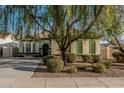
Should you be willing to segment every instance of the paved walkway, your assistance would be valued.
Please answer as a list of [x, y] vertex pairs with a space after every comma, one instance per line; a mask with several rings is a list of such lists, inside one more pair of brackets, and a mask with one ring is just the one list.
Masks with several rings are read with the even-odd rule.
[[124, 77], [116, 78], [92, 78], [85, 77], [81, 78], [29, 78], [25, 79], [27, 78], [23, 79], [0, 79], [0, 87], [3, 88], [1, 87], [10, 88], [124, 88]]
[[4, 58], [0, 59], [0, 88], [4, 87], [5, 88], [17, 88], [15, 87], [22, 88], [82, 88], [80, 87], [87, 88], [101, 88], [118, 87], [123, 87], [124, 89], [124, 77], [118, 77], [112, 78], [114, 77], [104, 78], [92, 78], [88, 77], [76, 78], [77, 77], [73, 78], [31, 78], [32, 75], [34, 71], [37, 67], [40, 62], [40, 59], [28, 58], [15, 58], [3, 59]]

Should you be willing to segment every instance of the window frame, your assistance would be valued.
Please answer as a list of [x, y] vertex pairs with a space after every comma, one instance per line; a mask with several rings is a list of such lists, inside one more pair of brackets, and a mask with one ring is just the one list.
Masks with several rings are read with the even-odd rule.
[[[90, 39], [89, 42], [89, 54], [95, 54], [96, 50], [96, 43], [94, 39]], [[94, 45], [91, 45], [92, 44]]]
[[[76, 54], [82, 54], [83, 52], [83, 41], [84, 40], [80, 39], [76, 41]], [[81, 44], [79, 46], [79, 41]]]

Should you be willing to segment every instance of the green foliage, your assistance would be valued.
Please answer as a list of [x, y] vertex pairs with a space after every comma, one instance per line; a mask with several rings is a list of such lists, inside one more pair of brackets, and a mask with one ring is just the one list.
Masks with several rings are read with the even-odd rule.
[[108, 61], [103, 62], [103, 65], [107, 68], [105, 69], [109, 69], [111, 66], [111, 65], [110, 61], [106, 60]]
[[61, 72], [63, 69], [64, 65], [63, 61], [57, 58], [50, 58], [47, 62], [47, 70], [50, 72]]
[[56, 58], [56, 56], [54, 55], [48, 55], [43, 57], [42, 58], [42, 59], [45, 65], [47, 64], [45, 63], [47, 63], [49, 59]]
[[84, 62], [88, 62], [90, 58], [90, 55], [86, 54], [85, 54], [81, 55], [81, 56]]
[[105, 28], [107, 28], [107, 29], [111, 27], [113, 24], [115, 17], [116, 19], [116, 13], [115, 15], [116, 12], [113, 6], [105, 6], [104, 9], [104, 13], [103, 20]]
[[66, 70], [68, 71], [66, 72], [70, 73], [74, 73], [78, 72], [78, 69], [76, 67], [72, 66]]
[[93, 66], [93, 71], [97, 73], [102, 73], [106, 72], [106, 67], [102, 64], [95, 64], [94, 68]]
[[91, 56], [92, 58], [94, 63], [98, 63], [100, 60], [100, 55], [96, 54], [92, 54]]
[[76, 62], [76, 54], [72, 53], [68, 53], [70, 54], [67, 54], [67, 61], [68, 63], [72, 63]]
[[[16, 31], [15, 38], [16, 36], [17, 40], [23, 40], [24, 36], [28, 34], [30, 34], [34, 37], [37, 33], [39, 37], [40, 37], [39, 33], [41, 33], [38, 31], [48, 31], [49, 33], [50, 39], [55, 40], [59, 47], [62, 55], [63, 60], [64, 60], [65, 52], [67, 52], [68, 47], [75, 41], [79, 39], [86, 38], [90, 38], [90, 36], [88, 34], [85, 38], [85, 34], [90, 31], [91, 31], [91, 28], [96, 25], [94, 25], [98, 18], [102, 12], [103, 6], [91, 6], [93, 5], [85, 6], [61, 6], [57, 5], [45, 6], [39, 6], [41, 5], [35, 6], [31, 5], [31, 6], [26, 5], [24, 6], [8, 6], [4, 5], [6, 6], [0, 6], [1, 9], [0, 14], [0, 23], [3, 23], [0, 27], [0, 31], [2, 28], [2, 31], [4, 30], [3, 28], [8, 28], [7, 25], [8, 20], [10, 20], [12, 24], [13, 25], [9, 25], [9, 28], [13, 28], [10, 32], [12, 31]], [[4, 17], [7, 20], [4, 20], [5, 22], [4, 24], [3, 20]], [[94, 35], [90, 35], [93, 37], [91, 38], [96, 38], [92, 36]], [[37, 39], [41, 40], [41, 38], [39, 38]], [[2, 25], [3, 27], [1, 27]], [[11, 29], [7, 29], [9, 30]], [[31, 38], [33, 39], [35, 38]], [[33, 41], [35, 40], [31, 40]], [[4, 15], [1, 15], [2, 14]]]
[[113, 6], [105, 6], [104, 9], [103, 15], [101, 19], [102, 19], [102, 29], [103, 29], [102, 33], [104, 34], [105, 38], [108, 42], [116, 47], [118, 47], [118, 50], [121, 51], [119, 48], [120, 48], [120, 46], [121, 42], [120, 44], [121, 35], [122, 35], [124, 31], [123, 30], [123, 11], [120, 9], [124, 6], [115, 6], [117, 7]]
[[117, 62], [122, 63], [124, 62], [124, 54], [120, 52], [113, 52], [112, 55], [116, 60]]

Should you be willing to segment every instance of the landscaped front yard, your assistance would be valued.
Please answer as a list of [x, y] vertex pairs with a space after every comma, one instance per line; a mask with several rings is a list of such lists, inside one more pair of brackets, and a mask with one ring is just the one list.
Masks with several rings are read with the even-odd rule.
[[[42, 64], [40, 64], [38, 68], [36, 70], [32, 77], [34, 78], [47, 77], [51, 78], [54, 77], [123, 77], [124, 75], [124, 63], [113, 63], [112, 62], [111, 67], [110, 69], [106, 69], [108, 70], [104, 73], [98, 73], [94, 72], [89, 69], [86, 70], [82, 69], [78, 70], [78, 72], [74, 73], [69, 73], [65, 72], [66, 70], [66, 68], [67, 70], [69, 66], [66, 66], [62, 72], [58, 73], [52, 73], [47, 71], [47, 69], [46, 65]], [[88, 63], [81, 63], [79, 64], [85, 65]], [[89, 63], [88, 64], [89, 66]]]

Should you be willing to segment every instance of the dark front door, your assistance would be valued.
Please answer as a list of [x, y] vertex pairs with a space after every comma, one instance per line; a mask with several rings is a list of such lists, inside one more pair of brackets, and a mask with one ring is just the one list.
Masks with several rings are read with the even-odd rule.
[[49, 45], [48, 44], [44, 44], [43, 47], [43, 56], [45, 56], [49, 54]]

